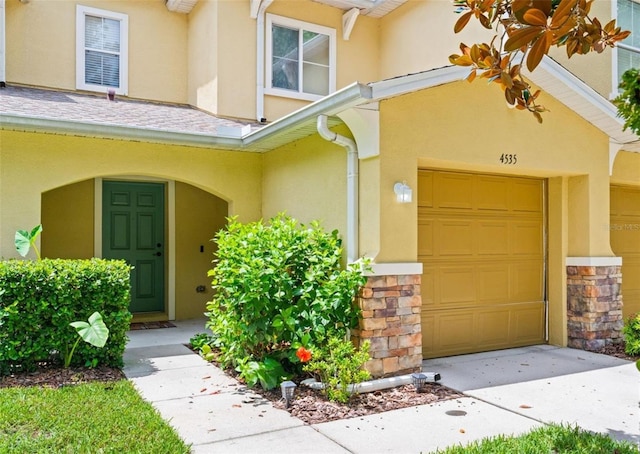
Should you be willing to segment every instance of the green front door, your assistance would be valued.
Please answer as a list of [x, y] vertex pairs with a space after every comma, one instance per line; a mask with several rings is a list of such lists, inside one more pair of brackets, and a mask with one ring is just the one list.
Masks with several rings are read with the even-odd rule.
[[133, 266], [131, 277], [131, 297], [130, 312], [137, 313], [164, 311], [164, 277], [165, 261], [164, 248], [165, 244], [164, 231], [164, 185], [155, 183], [141, 183], [110, 181], [104, 181], [103, 186], [103, 228], [102, 241], [104, 258], [115, 259], [123, 259]]

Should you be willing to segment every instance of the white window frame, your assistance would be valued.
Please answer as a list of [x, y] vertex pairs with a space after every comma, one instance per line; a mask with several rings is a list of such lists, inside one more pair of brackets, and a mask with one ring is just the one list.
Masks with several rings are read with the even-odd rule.
[[[76, 88], [84, 90], [105, 93], [110, 89], [114, 89], [116, 94], [123, 95], [128, 95], [128, 16], [125, 14], [79, 5], [77, 5], [76, 12]], [[102, 85], [91, 84], [85, 83], [85, 20], [86, 16], [95, 16], [120, 21], [120, 51], [119, 58], [120, 62], [119, 87], [115, 88]]]
[[[300, 66], [299, 73], [300, 82], [298, 91], [276, 88], [272, 87], [272, 63], [273, 59], [272, 50], [272, 25], [313, 32], [329, 36], [329, 81], [328, 94], [333, 93], [336, 88], [336, 30], [332, 28], [297, 20], [272, 14], [266, 14], [265, 65], [265, 94], [283, 97], [293, 98], [302, 100], [313, 101], [323, 98], [323, 95], [312, 94], [303, 92], [303, 86], [302, 82], [303, 72]], [[300, 65], [302, 65], [302, 59], [300, 59]]]
[[[640, 48], [638, 48], [626, 45], [619, 41], [614, 48], [612, 54], [612, 90], [610, 95], [610, 99], [616, 98], [620, 92], [618, 88], [622, 74], [619, 73], [618, 68], [619, 48], [640, 54]], [[611, 0], [612, 17], [618, 19], [618, 0]], [[635, 0], [629, 0], [638, 2]]]

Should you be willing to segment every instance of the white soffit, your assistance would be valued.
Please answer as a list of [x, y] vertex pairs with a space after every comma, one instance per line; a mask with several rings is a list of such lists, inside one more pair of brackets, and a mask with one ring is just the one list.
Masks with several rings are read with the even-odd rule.
[[379, 18], [384, 16], [403, 4], [407, 2], [407, 0], [313, 0], [317, 2], [347, 11], [353, 8], [357, 8], [360, 10], [360, 14], [363, 15], [375, 18]]
[[526, 74], [526, 77], [543, 90], [542, 96], [548, 95], [552, 96], [609, 136], [612, 140], [623, 145], [623, 150], [634, 151], [640, 151], [639, 137], [629, 130], [623, 131], [624, 122], [617, 115], [617, 109], [612, 103], [561, 65], [549, 57], [545, 57], [535, 71]]
[[166, 0], [166, 6], [169, 11], [187, 14], [191, 12], [198, 0]]

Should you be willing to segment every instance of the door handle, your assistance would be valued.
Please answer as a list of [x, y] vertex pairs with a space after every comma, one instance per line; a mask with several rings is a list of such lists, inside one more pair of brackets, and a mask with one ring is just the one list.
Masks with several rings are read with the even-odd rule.
[[152, 255], [158, 256], [158, 257], [162, 255], [162, 253], [161, 252], [157, 252]]

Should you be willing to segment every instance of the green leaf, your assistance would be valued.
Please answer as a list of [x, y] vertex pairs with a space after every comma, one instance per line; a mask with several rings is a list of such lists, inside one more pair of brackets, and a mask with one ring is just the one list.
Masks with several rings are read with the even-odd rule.
[[75, 328], [81, 338], [86, 342], [94, 346], [101, 348], [106, 344], [109, 335], [109, 331], [103, 321], [102, 317], [98, 312], [94, 312], [89, 318], [89, 323], [82, 321], [78, 321], [70, 323], [71, 326]]
[[24, 257], [28, 254], [31, 245], [29, 236], [29, 232], [25, 230], [18, 230], [15, 234], [15, 243], [16, 249], [21, 256]]

